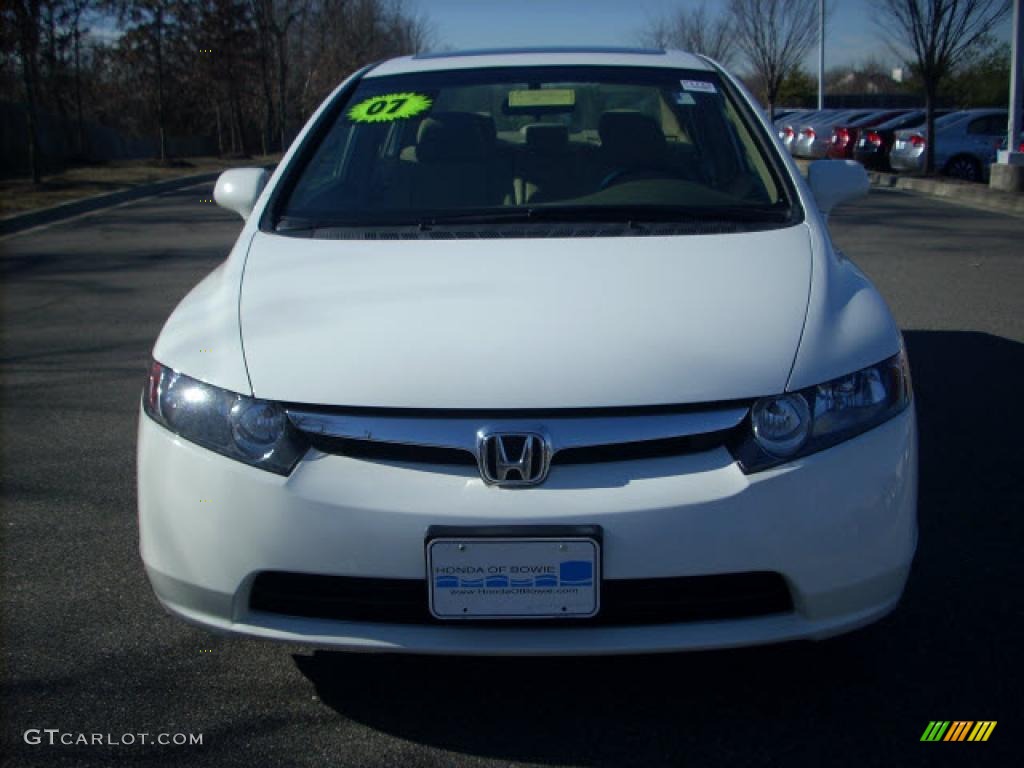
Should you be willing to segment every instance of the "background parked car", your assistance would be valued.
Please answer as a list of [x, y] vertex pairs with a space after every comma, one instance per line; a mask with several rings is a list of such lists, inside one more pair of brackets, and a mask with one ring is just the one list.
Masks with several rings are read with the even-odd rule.
[[792, 154], [793, 150], [792, 145], [795, 140], [798, 127], [801, 122], [807, 122], [818, 116], [833, 112], [837, 112], [839, 110], [802, 110], [789, 115], [785, 115], [781, 118], [776, 117], [775, 125], [777, 129], [779, 138], [785, 148]]
[[862, 131], [869, 127], [873, 127], [891, 119], [905, 115], [909, 110], [885, 110], [876, 112], [833, 128], [831, 139], [826, 153], [827, 157], [834, 159], [847, 159], [852, 158], [855, 145]]
[[[995, 160], [997, 147], [1007, 131], [1008, 112], [1004, 109], [973, 109], [950, 114], [935, 123], [935, 167], [949, 176], [971, 181], [982, 181], [987, 178], [989, 165]], [[893, 170], [920, 172], [924, 170], [926, 145], [930, 139], [924, 127], [897, 131], [895, 140], [888, 159]]]
[[826, 115], [821, 115], [802, 125], [795, 138], [792, 147], [793, 156], [814, 159], [825, 158], [831, 139], [833, 128], [837, 125], [853, 121], [871, 114], [874, 110], [860, 109], [842, 111]]
[[[924, 125], [927, 113], [923, 110], [914, 110], [910, 112], [860, 131], [854, 147], [852, 157], [869, 169], [884, 171], [891, 171], [888, 156], [894, 142], [896, 131], [902, 129], [915, 129]], [[950, 109], [936, 110], [937, 119], [951, 113]]]

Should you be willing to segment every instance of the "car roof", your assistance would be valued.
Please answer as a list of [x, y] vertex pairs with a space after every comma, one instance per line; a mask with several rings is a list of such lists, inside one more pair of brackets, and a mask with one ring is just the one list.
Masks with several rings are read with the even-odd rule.
[[841, 120], [851, 119], [862, 114], [865, 114], [871, 110], [851, 109], [841, 109], [837, 110], [825, 110], [814, 115], [806, 116], [802, 125], [817, 125], [825, 123], [839, 122]]
[[[903, 114], [897, 115], [873, 127], [876, 130], [885, 130], [895, 128], [901, 123], [909, 121], [914, 121], [903, 127], [912, 128], [925, 120], [925, 111], [921, 109], [915, 109]], [[941, 116], [949, 113], [943, 111]], [[939, 113], [940, 109], [935, 111]]]
[[713, 71], [713, 67], [696, 55], [680, 51], [657, 48], [597, 47], [546, 47], [542, 48], [501, 48], [418, 54], [393, 59], [380, 63], [365, 74], [364, 78], [382, 77], [392, 75], [434, 71], [521, 66], [570, 66], [575, 65], [633, 67], [651, 67]]

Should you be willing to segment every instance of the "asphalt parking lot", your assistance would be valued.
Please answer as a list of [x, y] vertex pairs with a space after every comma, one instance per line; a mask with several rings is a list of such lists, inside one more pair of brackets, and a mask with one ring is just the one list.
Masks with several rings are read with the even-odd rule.
[[[1021, 649], [1024, 645], [1024, 486], [1021, 482], [1024, 374], [1024, 220], [880, 190], [833, 215], [834, 240], [877, 282], [907, 334], [921, 430], [920, 547], [904, 603], [896, 613], [868, 629], [823, 643], [667, 656], [579, 659], [475, 659], [345, 655], [207, 635], [166, 616], [148, 588], [136, 547], [134, 448], [138, 401], [149, 351], [165, 317], [187, 290], [224, 257], [241, 224], [237, 218], [204, 202], [207, 186], [171, 193], [0, 241], [2, 285], [2, 626], [2, 763], [13, 765], [181, 764], [222, 766], [775, 765], [1018, 765], [1024, 731]], [[203, 746], [25, 744], [24, 731], [48, 728], [73, 733], [202, 733]], [[935, 720], [998, 720], [989, 743], [920, 743], [921, 733]]]

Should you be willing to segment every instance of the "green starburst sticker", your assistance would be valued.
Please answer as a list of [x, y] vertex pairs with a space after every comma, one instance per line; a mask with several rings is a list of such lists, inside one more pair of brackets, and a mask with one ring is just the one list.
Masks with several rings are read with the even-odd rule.
[[433, 101], [425, 95], [411, 92], [404, 92], [375, 96], [364, 100], [349, 109], [348, 116], [353, 122], [376, 123], [411, 118], [429, 109]]

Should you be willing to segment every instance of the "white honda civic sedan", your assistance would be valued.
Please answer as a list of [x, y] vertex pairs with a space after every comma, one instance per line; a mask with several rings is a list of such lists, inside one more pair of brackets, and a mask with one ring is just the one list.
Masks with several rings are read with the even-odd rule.
[[140, 549], [154, 592], [171, 613], [212, 630], [343, 649], [466, 654], [576, 654], [669, 651], [824, 638], [874, 622], [897, 606], [916, 550], [917, 436], [909, 372], [900, 332], [878, 290], [832, 245], [825, 218], [832, 207], [867, 191], [865, 172], [844, 160], [814, 163], [805, 182], [740, 83], [708, 58], [662, 50], [562, 49], [413, 56], [367, 67], [339, 85], [305, 127], [272, 175], [260, 169], [228, 170], [217, 182], [215, 200], [246, 220], [230, 256], [180, 302], [155, 343], [138, 429]]

